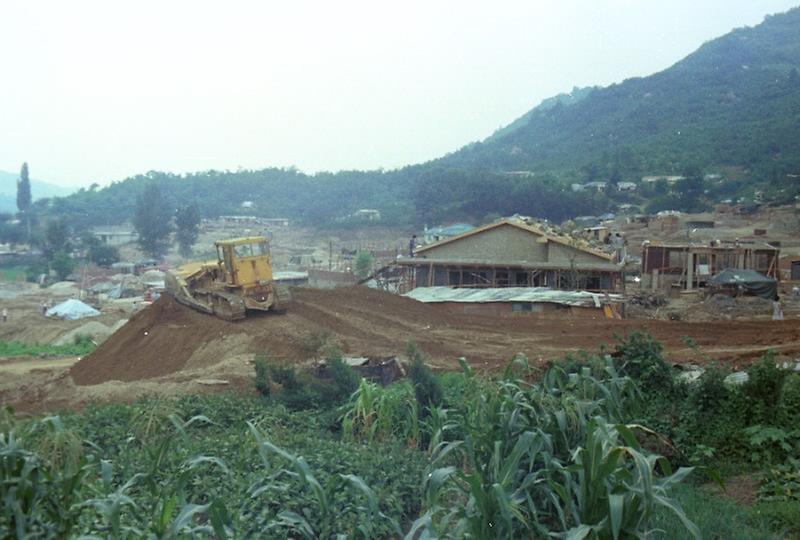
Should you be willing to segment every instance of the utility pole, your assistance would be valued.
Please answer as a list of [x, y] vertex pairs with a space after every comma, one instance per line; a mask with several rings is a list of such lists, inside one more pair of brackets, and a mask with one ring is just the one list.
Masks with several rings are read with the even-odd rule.
[[329, 261], [328, 268], [329, 266], [329, 271], [332, 271], [332, 239], [329, 239]]

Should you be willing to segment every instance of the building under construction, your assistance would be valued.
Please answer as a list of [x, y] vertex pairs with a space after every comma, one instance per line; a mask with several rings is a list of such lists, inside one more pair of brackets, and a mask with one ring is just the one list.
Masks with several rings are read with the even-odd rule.
[[726, 269], [742, 269], [753, 270], [776, 279], [780, 278], [778, 265], [780, 248], [761, 241], [736, 241], [726, 242], [714, 241], [706, 244], [695, 243], [677, 244], [668, 244], [648, 242], [643, 246], [642, 263], [642, 287], [653, 289], [679, 287], [686, 290], [705, 287], [711, 277]]
[[518, 219], [506, 219], [417, 249], [413, 258], [399, 259], [396, 264], [406, 269], [410, 275], [405, 290], [421, 287], [439, 286], [481, 288], [516, 287], [546, 287], [554, 289], [579, 289], [591, 291], [617, 291], [623, 288], [622, 268], [613, 255], [590, 247], [588, 243], [557, 235], [537, 225]]

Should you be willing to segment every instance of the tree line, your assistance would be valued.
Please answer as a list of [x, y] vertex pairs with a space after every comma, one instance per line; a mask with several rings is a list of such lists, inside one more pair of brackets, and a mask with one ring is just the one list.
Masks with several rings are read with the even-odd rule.
[[[17, 182], [17, 215], [7, 214], [0, 215], [0, 242], [15, 245], [21, 244], [30, 247], [26, 257], [28, 279], [39, 280], [42, 275], [54, 274], [57, 279], [65, 279], [74, 271], [77, 264], [83, 260], [108, 269], [121, 258], [117, 247], [105, 244], [90, 228], [88, 222], [76, 219], [74, 214], [59, 212], [59, 199], [33, 202], [28, 162], [22, 164]], [[162, 258], [170, 248], [172, 232], [180, 254], [185, 258], [191, 257], [192, 247], [198, 236], [201, 217], [197, 206], [194, 202], [172, 207], [158, 185], [150, 182], [136, 199], [133, 215], [128, 217], [133, 223], [138, 233], [138, 243], [143, 253], [156, 258]]]

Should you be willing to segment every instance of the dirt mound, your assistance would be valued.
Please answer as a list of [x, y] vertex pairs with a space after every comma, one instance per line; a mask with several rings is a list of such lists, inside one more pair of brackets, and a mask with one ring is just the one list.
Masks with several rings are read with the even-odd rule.
[[304, 345], [304, 339], [311, 331], [326, 330], [341, 345], [345, 352], [357, 351], [363, 354], [381, 354], [397, 352], [410, 339], [440, 318], [430, 306], [402, 297], [361, 287], [333, 290], [295, 289], [287, 314], [255, 313], [238, 322], [226, 322], [215, 317], [196, 312], [178, 303], [170, 295], [164, 295], [151, 306], [138, 313], [108, 340], [71, 369], [71, 374], [76, 383], [81, 385], [94, 384], [112, 380], [129, 381], [159, 377], [187, 368], [210, 367], [230, 356], [248, 353], [266, 353], [272, 358], [284, 361], [305, 361], [311, 354]]
[[96, 343], [100, 343], [109, 337], [113, 332], [109, 327], [96, 321], [91, 321], [80, 326], [65, 333], [57, 339], [53, 341], [52, 345], [69, 345], [75, 342], [76, 338], [85, 336], [90, 338]]
[[215, 318], [203, 316], [178, 304], [169, 295], [164, 295], [152, 305], [136, 314], [112, 336], [104, 342], [91, 354], [72, 367], [70, 372], [76, 384], [94, 384], [111, 380], [129, 381], [156, 377], [180, 370], [199, 345], [214, 337], [224, 335], [226, 323]]
[[481, 369], [501, 369], [518, 351], [526, 354], [532, 362], [544, 363], [582, 350], [595, 352], [602, 346], [614, 346], [617, 337], [636, 330], [647, 331], [664, 344], [671, 360], [679, 362], [705, 362], [704, 358], [683, 339], [690, 337], [709, 358], [729, 362], [733, 368], [750, 362], [770, 348], [775, 348], [780, 354], [793, 357], [800, 353], [800, 325], [795, 321], [730, 321], [696, 322], [621, 320], [606, 320], [599, 311], [596, 318], [555, 315], [551, 317], [531, 317], [523, 315], [475, 315], [454, 313], [404, 297], [363, 287], [349, 287], [331, 290], [293, 288], [293, 299], [285, 314], [255, 313], [234, 324], [194, 311], [177, 303], [166, 295], [134, 317], [95, 351], [72, 367], [71, 374], [77, 384], [86, 385], [115, 380], [126, 381], [149, 379], [183, 371], [217, 369], [227, 358], [263, 352], [277, 361], [296, 362], [308, 360], [313, 354], [308, 348], [309, 335], [320, 330], [328, 332], [346, 354], [362, 356], [387, 356], [402, 353], [407, 342], [414, 342], [431, 359], [431, 363], [442, 368], [457, 368], [456, 359], [463, 356], [475, 367]]

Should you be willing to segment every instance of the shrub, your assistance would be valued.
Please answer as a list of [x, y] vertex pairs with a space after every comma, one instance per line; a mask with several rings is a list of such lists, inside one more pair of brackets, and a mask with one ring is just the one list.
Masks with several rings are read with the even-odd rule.
[[637, 381], [638, 385], [644, 390], [657, 390], [662, 393], [669, 392], [674, 389], [675, 381], [672, 369], [663, 358], [663, 350], [661, 344], [654, 340], [651, 335], [641, 332], [632, 332], [626, 340], [620, 340], [613, 355], [618, 359], [617, 365], [621, 375], [627, 376]]
[[320, 329], [312, 329], [300, 336], [299, 343], [302, 349], [308, 356], [310, 358], [316, 362], [326, 348], [330, 346], [331, 334], [328, 330]]
[[747, 370], [748, 380], [742, 386], [742, 391], [749, 401], [749, 423], [767, 424], [774, 425], [778, 418], [778, 409], [777, 405], [786, 372], [777, 366], [774, 351], [770, 351]]
[[343, 362], [341, 358], [333, 357], [328, 360], [328, 372], [332, 380], [335, 391], [334, 399], [337, 401], [343, 401], [349, 398], [355, 392], [359, 385], [361, 378], [355, 371], [355, 370]]
[[722, 407], [729, 396], [729, 390], [723, 381], [728, 373], [715, 366], [709, 366], [698, 379], [690, 391], [690, 396], [689, 400], [692, 409], [697, 412], [713, 414], [719, 412]]
[[800, 502], [796, 501], [770, 501], [768, 502], [760, 502], [754, 505], [751, 510], [751, 517], [755, 520], [766, 520], [774, 530], [783, 530], [784, 534], [776, 536], [787, 538], [800, 536]]
[[255, 370], [254, 382], [256, 389], [262, 396], [269, 397], [270, 393], [270, 389], [269, 366], [266, 357], [262, 355], [255, 356], [254, 364]]
[[269, 366], [270, 379], [281, 386], [280, 399], [288, 408], [295, 410], [299, 410], [312, 408], [318, 404], [321, 400], [320, 392], [314, 383], [315, 381], [300, 377], [293, 366], [283, 366], [274, 364]]
[[[785, 501], [800, 504], [800, 459], [790, 457], [781, 463], [777, 461], [764, 471], [758, 495], [760, 500], [771, 501]], [[777, 450], [776, 455], [787, 449], [788, 445]], [[797, 452], [797, 440], [795, 436], [794, 443], [794, 451]], [[774, 441], [767, 441], [774, 446]], [[785, 437], [782, 441], [786, 444]]]
[[62, 280], [66, 279], [73, 271], [75, 267], [75, 262], [68, 253], [61, 251], [57, 251], [54, 255], [50, 265], [53, 271], [56, 273], [57, 279]]
[[25, 269], [26, 281], [36, 283], [42, 274], [48, 274], [49, 268], [48, 262], [42, 257], [32, 258], [27, 267]]
[[800, 373], [792, 373], [785, 378], [780, 394], [778, 404], [779, 413], [778, 418], [780, 424], [787, 427], [796, 426], [800, 426]]
[[689, 387], [688, 405], [682, 415], [682, 428], [679, 434], [678, 442], [687, 449], [698, 444], [714, 448], [721, 454], [730, 456], [734, 454], [744, 457], [746, 446], [742, 430], [746, 427], [744, 416], [746, 407], [744, 398], [739, 389], [730, 387], [723, 382], [728, 372], [710, 365], [694, 384]]
[[96, 243], [89, 247], [87, 255], [88, 259], [99, 266], [105, 268], [110, 268], [115, 263], [120, 262], [120, 255], [118, 250], [115, 246], [110, 246], [99, 243]]
[[361, 251], [356, 255], [354, 273], [359, 279], [363, 279], [369, 276], [372, 271], [374, 260], [373, 256], [369, 252]]
[[411, 361], [409, 372], [409, 376], [413, 384], [415, 393], [419, 406], [420, 413], [425, 414], [427, 410], [440, 405], [443, 403], [443, 392], [440, 381], [436, 377], [430, 369], [424, 362], [424, 357], [420, 351], [412, 344], [408, 344], [407, 349], [407, 353]]

